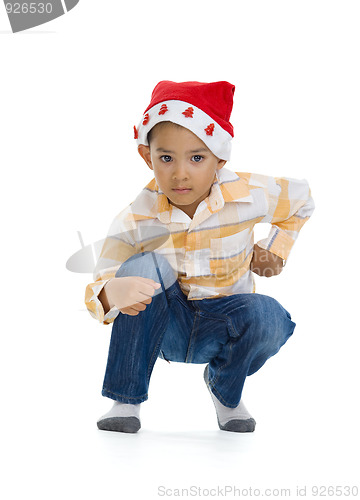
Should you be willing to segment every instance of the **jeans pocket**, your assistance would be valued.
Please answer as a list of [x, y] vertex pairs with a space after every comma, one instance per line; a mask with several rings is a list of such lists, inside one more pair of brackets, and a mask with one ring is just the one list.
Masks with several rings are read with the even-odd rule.
[[241, 336], [241, 332], [240, 332], [235, 328], [231, 319], [232, 318], [227, 318], [227, 328], [228, 334], [231, 339], [237, 339]]

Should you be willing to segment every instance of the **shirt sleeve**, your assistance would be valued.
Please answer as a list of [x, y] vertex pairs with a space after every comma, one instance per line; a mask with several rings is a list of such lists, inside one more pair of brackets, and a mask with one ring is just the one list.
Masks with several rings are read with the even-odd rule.
[[288, 257], [301, 229], [313, 213], [315, 206], [309, 185], [306, 179], [301, 180], [297, 179], [281, 177], [271, 177], [261, 176], [264, 183], [264, 188], [268, 201], [269, 207], [268, 214], [259, 222], [269, 222], [272, 226], [268, 237], [257, 242], [258, 246], [269, 251], [286, 260]]
[[115, 217], [111, 225], [106, 238], [103, 244], [98, 260], [93, 273], [93, 282], [87, 285], [85, 292], [85, 304], [91, 316], [96, 319], [102, 324], [109, 324], [113, 322], [119, 313], [119, 311], [115, 306], [105, 314], [102, 304], [98, 297], [101, 291], [108, 281], [114, 277], [121, 264], [137, 252], [137, 247], [136, 238], [134, 238], [134, 232], [130, 230], [123, 222], [123, 215], [125, 210]]

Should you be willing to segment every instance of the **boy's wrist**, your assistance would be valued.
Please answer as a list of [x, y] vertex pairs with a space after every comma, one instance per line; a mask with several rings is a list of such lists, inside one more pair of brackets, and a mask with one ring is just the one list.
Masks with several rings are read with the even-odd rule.
[[110, 290], [108, 285], [112, 279], [110, 279], [104, 286], [99, 294], [98, 298], [103, 306], [104, 311], [105, 315], [114, 305], [112, 301], [111, 296]]
[[111, 309], [114, 305], [112, 298], [112, 286], [114, 279], [115, 278], [111, 278], [104, 286], [105, 292], [109, 306], [109, 309]]

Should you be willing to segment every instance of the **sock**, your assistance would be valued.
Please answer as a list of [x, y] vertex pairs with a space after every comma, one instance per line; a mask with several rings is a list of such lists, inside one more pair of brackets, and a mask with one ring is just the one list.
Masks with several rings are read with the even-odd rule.
[[140, 404], [128, 404], [114, 401], [113, 407], [97, 421], [97, 425], [100, 430], [104, 430], [131, 433], [136, 433], [140, 429], [141, 425], [139, 416], [140, 410]]
[[247, 410], [242, 400], [240, 402], [236, 408], [229, 408], [223, 405], [216, 397], [211, 390], [208, 379], [208, 365], [206, 365], [204, 373], [204, 379], [212, 398], [216, 410], [219, 428], [222, 430], [237, 432], [253, 432], [255, 428], [256, 423]]

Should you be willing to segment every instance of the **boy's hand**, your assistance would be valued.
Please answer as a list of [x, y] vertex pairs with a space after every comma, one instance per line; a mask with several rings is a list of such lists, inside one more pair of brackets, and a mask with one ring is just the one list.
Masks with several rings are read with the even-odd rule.
[[280, 274], [283, 268], [283, 259], [274, 254], [267, 250], [260, 248], [256, 243], [254, 246], [252, 260], [250, 264], [250, 269], [252, 271], [260, 276], [271, 277]]
[[153, 294], [161, 285], [153, 280], [152, 279], [136, 276], [131, 276], [129, 277], [116, 277], [110, 280], [104, 287], [110, 309], [115, 305], [122, 313], [132, 316], [138, 315], [140, 311], [146, 310], [146, 305], [151, 303]]

